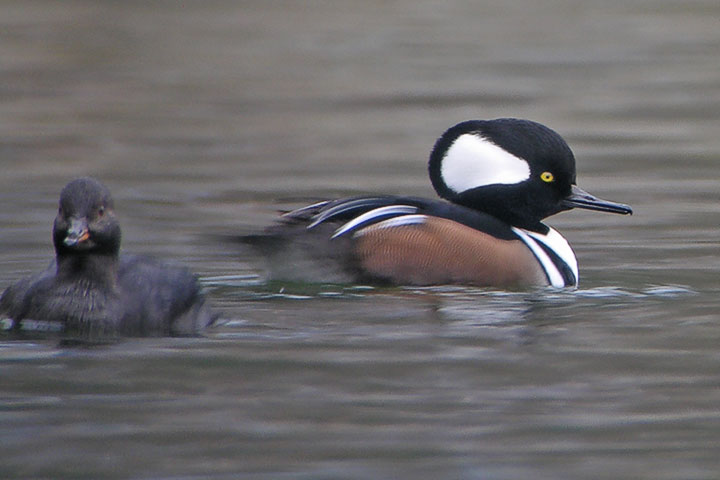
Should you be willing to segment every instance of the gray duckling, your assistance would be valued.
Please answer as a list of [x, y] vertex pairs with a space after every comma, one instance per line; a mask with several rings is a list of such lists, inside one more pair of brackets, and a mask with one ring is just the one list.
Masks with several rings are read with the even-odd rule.
[[155, 259], [143, 256], [120, 254], [121, 231], [110, 192], [103, 184], [92, 178], [78, 178], [67, 184], [61, 192], [58, 211], [53, 228], [53, 243], [57, 257], [45, 271], [21, 280], [7, 288], [0, 299], [0, 316], [8, 316], [13, 322], [13, 328], [21, 329], [24, 321], [50, 323], [67, 334], [85, 337], [195, 335], [216, 321], [217, 317], [206, 304], [197, 279], [187, 268], [165, 264]]

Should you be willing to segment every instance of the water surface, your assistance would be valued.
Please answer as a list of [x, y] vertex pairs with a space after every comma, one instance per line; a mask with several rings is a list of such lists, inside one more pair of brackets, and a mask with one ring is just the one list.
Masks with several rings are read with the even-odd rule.
[[[0, 475], [4, 478], [364, 478], [653, 478], [716, 478], [720, 467], [720, 388], [718, 254], [719, 197], [720, 7], [715, 1], [503, 2], [201, 2], [52, 2], [41, 0], [0, 5], [0, 289], [47, 264], [52, 255], [50, 232], [60, 188], [73, 176], [92, 174], [112, 189], [124, 232], [123, 249], [187, 264], [200, 275], [212, 302], [228, 321], [202, 338], [135, 339], [95, 348], [61, 348], [53, 334], [0, 339]], [[575, 211], [548, 220], [571, 241], [580, 262], [579, 290], [512, 292], [456, 287], [414, 289], [264, 284], [262, 261], [218, 240], [219, 235], [254, 232], [273, 221], [276, 210], [317, 198], [379, 192], [434, 196], [424, 169], [430, 148], [441, 131], [461, 120], [507, 116], [529, 118], [550, 125], [566, 138], [577, 156], [579, 185], [602, 197], [633, 205], [633, 218]]]

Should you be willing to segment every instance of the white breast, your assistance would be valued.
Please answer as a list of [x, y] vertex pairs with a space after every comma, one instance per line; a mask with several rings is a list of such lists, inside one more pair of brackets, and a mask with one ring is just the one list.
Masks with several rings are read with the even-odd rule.
[[[577, 261], [575, 254], [566, 239], [558, 232], [551, 227], [546, 235], [512, 226], [512, 229], [528, 247], [533, 253], [545, 271], [553, 287], [577, 286], [579, 275]], [[572, 285], [566, 285], [562, 275], [558, 266], [544, 250], [540, 244], [544, 245], [555, 253], [571, 270], [575, 277], [575, 283]]]

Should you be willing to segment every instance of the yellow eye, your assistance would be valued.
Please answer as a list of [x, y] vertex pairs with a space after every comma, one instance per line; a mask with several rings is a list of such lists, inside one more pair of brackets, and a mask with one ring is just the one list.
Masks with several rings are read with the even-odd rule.
[[546, 171], [542, 173], [541, 173], [540, 177], [542, 181], [549, 183], [554, 181], [554, 176], [551, 172], [547, 171]]

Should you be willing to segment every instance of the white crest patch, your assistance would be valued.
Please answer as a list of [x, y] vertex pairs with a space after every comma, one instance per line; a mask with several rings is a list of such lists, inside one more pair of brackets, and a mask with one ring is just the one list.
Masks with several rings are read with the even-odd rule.
[[[554, 287], [576, 286], [579, 279], [577, 260], [575, 255], [567, 240], [558, 232], [551, 227], [546, 235], [514, 227], [512, 229], [530, 249], [538, 260], [548, 276], [551, 284]], [[562, 261], [568, 265], [575, 277], [576, 283], [573, 285], [566, 285], [561, 274], [559, 269], [538, 243], [542, 243], [555, 253]]]
[[480, 186], [496, 184], [516, 184], [528, 179], [530, 175], [530, 167], [526, 161], [506, 151], [489, 140], [474, 134], [464, 134], [459, 136], [447, 151], [442, 161], [441, 170], [442, 179], [449, 188], [458, 193]]

